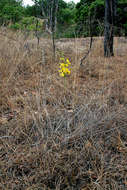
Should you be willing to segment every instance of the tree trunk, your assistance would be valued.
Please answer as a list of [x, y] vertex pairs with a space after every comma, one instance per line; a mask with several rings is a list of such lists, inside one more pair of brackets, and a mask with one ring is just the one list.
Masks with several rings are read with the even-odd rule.
[[104, 55], [105, 57], [109, 57], [114, 55], [113, 50], [113, 44], [114, 28], [114, 20], [116, 12], [116, 0], [105, 0], [105, 25], [104, 40]]
[[49, 32], [50, 30], [50, 33], [55, 32], [56, 29], [57, 19], [58, 3], [58, 0], [47, 0], [46, 4], [43, 3], [46, 1], [42, 0], [42, 14], [46, 20], [47, 24], [46, 25], [48, 29]]
[[42, 0], [42, 13], [46, 20], [46, 28], [47, 32], [51, 34], [52, 40], [53, 50], [54, 58], [55, 60], [55, 35], [57, 22], [57, 18], [58, 4], [58, 0], [47, 0], [46, 7], [44, 7], [44, 0]]

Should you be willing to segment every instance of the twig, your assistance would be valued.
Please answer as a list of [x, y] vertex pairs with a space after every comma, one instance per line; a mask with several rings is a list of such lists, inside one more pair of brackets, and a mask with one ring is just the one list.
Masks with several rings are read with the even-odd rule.
[[81, 59], [80, 64], [81, 66], [83, 62], [85, 59], [86, 59], [89, 54], [91, 50], [93, 41], [93, 37], [91, 36], [90, 42], [90, 46], [88, 51], [85, 56]]
[[13, 136], [0, 136], [0, 139], [7, 138], [13, 138]]

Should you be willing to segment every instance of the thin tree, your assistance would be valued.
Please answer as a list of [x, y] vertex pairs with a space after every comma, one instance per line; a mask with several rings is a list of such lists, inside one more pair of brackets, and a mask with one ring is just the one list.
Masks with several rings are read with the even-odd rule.
[[53, 47], [54, 59], [55, 57], [55, 34], [57, 22], [57, 18], [58, 4], [58, 0], [46, 0], [48, 1], [42, 0], [42, 14], [45, 19], [46, 23], [45, 22], [46, 26], [46, 31], [51, 34], [52, 37]]
[[117, 0], [105, 0], [105, 24], [104, 39], [104, 56], [107, 57], [114, 56], [113, 47], [113, 43], [114, 31], [114, 27], [116, 12], [116, 6]]
[[39, 17], [38, 14], [38, 2], [39, 1], [35, 0], [35, 10], [36, 22], [35, 35], [36, 36], [38, 45], [39, 45], [40, 37], [39, 38], [38, 27], [39, 23], [38, 18]]
[[[82, 58], [80, 61], [80, 67], [82, 65], [84, 60], [86, 59], [90, 52], [92, 48], [93, 40], [93, 27], [92, 26], [95, 21], [95, 14], [92, 16], [90, 9], [89, 12], [89, 19], [88, 17], [89, 25], [89, 31], [90, 41], [89, 48], [87, 52]], [[94, 11], [95, 12], [96, 12], [96, 6]]]

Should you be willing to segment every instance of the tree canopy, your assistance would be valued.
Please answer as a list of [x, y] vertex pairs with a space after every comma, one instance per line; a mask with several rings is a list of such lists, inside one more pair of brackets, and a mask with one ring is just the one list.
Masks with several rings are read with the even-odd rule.
[[23, 16], [24, 12], [24, 9], [22, 5], [22, 0], [1, 0], [0, 3], [0, 24], [4, 24], [8, 23], [8, 21], [16, 22], [20, 20]]
[[[91, 17], [92, 28], [93, 27], [94, 29], [92, 34], [96, 36], [105, 34], [104, 33], [104, 19], [105, 1], [103, 0], [81, 0], [76, 6], [76, 16], [77, 30], [79, 33], [79, 35], [85, 35], [85, 36], [89, 35], [88, 25], [90, 17]], [[119, 0], [117, 4], [116, 18], [115, 29], [115, 35], [126, 35], [127, 31], [127, 0]]]
[[[58, 2], [57, 21], [57, 34], [64, 37], [73, 37], [75, 33], [78, 37], [83, 36], [88, 36], [90, 35], [90, 31], [89, 27], [91, 23], [91, 29], [93, 37], [94, 36], [103, 35], [104, 33], [104, 19], [105, 1], [103, 0], [80, 0], [80, 2], [76, 4], [72, 1], [68, 3], [63, 0], [59, 0]], [[42, 2], [46, 13], [47, 5], [48, 0], [32, 0], [35, 4], [31, 6], [24, 7], [23, 4], [22, 0], [0, 0], [0, 25], [9, 25], [7, 24], [11, 23], [14, 25], [19, 26], [25, 16], [27, 20], [28, 17], [37, 17], [43, 19], [45, 18], [45, 14], [44, 16], [42, 9]], [[127, 37], [127, 0], [120, 0], [118, 1], [115, 27], [115, 35], [126, 35]]]

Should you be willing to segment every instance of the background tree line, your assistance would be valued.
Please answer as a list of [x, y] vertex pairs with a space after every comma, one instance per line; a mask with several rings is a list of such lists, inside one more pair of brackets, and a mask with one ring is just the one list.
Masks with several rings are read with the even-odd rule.
[[[62, 0], [58, 0], [57, 20], [57, 24], [56, 31], [55, 33], [56, 37], [72, 37], [76, 36], [81, 37], [79, 36], [85, 37], [90, 35], [89, 23], [91, 22], [91, 28], [92, 34], [93, 36], [97, 36], [104, 35], [104, 23], [105, 1], [103, 0], [80, 0], [80, 2], [76, 4], [72, 1], [68, 3]], [[46, 13], [47, 9], [46, 9], [48, 1], [52, 1], [50, 0], [33, 0], [35, 4], [32, 6], [23, 7], [23, 1], [21, 0], [0, 0], [0, 25], [3, 25], [8, 26], [10, 23], [9, 27], [16, 29], [20, 29], [35, 30], [36, 24], [36, 18], [44, 19], [46, 17], [45, 16], [42, 11], [42, 3]], [[114, 34], [118, 36], [124, 35], [127, 36], [127, 0], [118, 0], [116, 14], [116, 19], [114, 31]], [[41, 23], [39, 26], [39, 30], [43, 29], [42, 28]]]
[[[92, 32], [94, 36], [103, 35], [104, 33], [104, 24], [105, 6], [105, 1], [103, 0], [81, 0], [76, 6], [76, 22], [77, 24], [76, 29], [78, 32], [79, 36], [82, 35], [88, 36], [89, 34], [88, 26], [89, 20], [90, 15], [91, 17], [91, 21], [93, 30], [92, 31]], [[122, 35], [127, 35], [127, 0], [119, 0], [117, 1], [116, 16], [114, 26], [115, 27], [114, 34], [117, 35], [121, 36]]]

